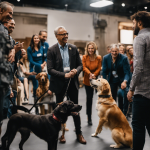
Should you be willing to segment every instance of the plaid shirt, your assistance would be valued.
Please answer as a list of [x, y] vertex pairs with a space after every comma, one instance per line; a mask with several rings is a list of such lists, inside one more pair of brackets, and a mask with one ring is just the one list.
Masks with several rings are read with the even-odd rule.
[[134, 95], [139, 94], [149, 99], [150, 99], [150, 28], [145, 28], [141, 30], [140, 30], [138, 35], [134, 40], [133, 47], [134, 51], [133, 58], [133, 63], [134, 71], [132, 77], [132, 79], [130, 85], [130, 90], [133, 91], [134, 91]]

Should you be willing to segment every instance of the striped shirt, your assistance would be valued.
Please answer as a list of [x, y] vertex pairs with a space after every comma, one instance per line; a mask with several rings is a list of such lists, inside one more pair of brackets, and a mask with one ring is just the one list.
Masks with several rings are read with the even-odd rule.
[[135, 37], [133, 45], [134, 52], [133, 55], [133, 65], [134, 69], [131, 82], [130, 85], [130, 90], [133, 91], [134, 91], [134, 95], [140, 94], [141, 95], [149, 99], [150, 99], [150, 28], [145, 28], [141, 30], [140, 30], [137, 36], [138, 37]]

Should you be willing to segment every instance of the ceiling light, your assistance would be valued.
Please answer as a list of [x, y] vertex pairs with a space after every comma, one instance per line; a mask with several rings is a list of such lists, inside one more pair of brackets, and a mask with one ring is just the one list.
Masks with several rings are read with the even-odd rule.
[[125, 3], [122, 3], [122, 7], [125, 7]]
[[144, 9], [147, 9], [147, 7], [144, 7]]
[[103, 0], [93, 3], [90, 4], [91, 7], [103, 7], [108, 6], [113, 4], [113, 2], [108, 0]]
[[19, 2], [20, 2], [20, 0], [16, 0]]
[[68, 4], [65, 4], [65, 7], [68, 7]]

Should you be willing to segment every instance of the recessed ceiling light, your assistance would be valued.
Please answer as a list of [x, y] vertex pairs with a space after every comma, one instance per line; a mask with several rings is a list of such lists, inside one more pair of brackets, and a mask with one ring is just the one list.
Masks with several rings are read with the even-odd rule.
[[113, 4], [113, 2], [108, 0], [103, 0], [93, 3], [90, 4], [91, 7], [103, 7], [108, 6]]
[[144, 7], [144, 9], [147, 9], [147, 7]]
[[65, 7], [68, 7], [68, 4], [65, 4]]
[[19, 2], [20, 2], [20, 0], [16, 0]]
[[125, 7], [125, 3], [122, 3], [122, 7]]

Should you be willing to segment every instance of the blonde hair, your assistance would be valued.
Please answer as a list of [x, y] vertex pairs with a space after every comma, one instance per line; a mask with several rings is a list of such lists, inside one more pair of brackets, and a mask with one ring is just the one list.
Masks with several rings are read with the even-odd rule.
[[89, 55], [88, 50], [88, 46], [91, 45], [93, 46], [94, 50], [95, 59], [97, 57], [96, 50], [97, 50], [97, 46], [96, 43], [91, 41], [92, 42], [87, 43], [86, 47], [85, 48], [85, 55]]
[[20, 62], [22, 62], [25, 66], [25, 68], [29, 70], [29, 65], [28, 67], [27, 62], [29, 62], [27, 53], [27, 51], [25, 55], [27, 55], [27, 59], [26, 59], [22, 57], [20, 60]]

